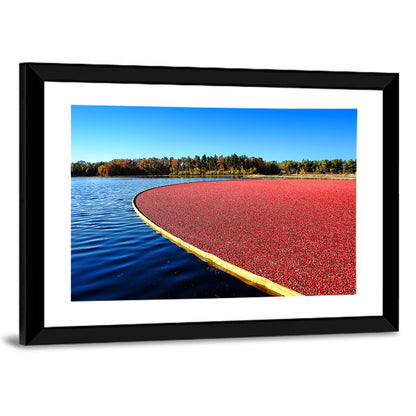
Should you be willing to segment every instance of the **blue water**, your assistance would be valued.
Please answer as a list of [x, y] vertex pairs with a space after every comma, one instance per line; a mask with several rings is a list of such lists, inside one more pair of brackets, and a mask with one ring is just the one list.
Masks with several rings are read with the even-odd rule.
[[254, 288], [200, 260], [155, 232], [138, 217], [132, 206], [132, 199], [137, 193], [150, 188], [171, 184], [214, 179], [150, 178], [122, 177], [71, 178], [71, 246], [72, 301], [168, 299], [247, 297], [268, 295]]

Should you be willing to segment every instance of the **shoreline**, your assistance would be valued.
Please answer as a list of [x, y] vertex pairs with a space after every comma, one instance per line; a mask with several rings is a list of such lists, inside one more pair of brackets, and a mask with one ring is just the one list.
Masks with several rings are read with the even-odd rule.
[[291, 179], [315, 179], [338, 180], [356, 180], [356, 173], [352, 174], [324, 174], [304, 173], [306, 174], [272, 175], [264, 175], [260, 174], [252, 175], [246, 175], [245, 178], [268, 178], [272, 179], [276, 178]]
[[356, 173], [351, 174], [315, 174], [311, 173], [309, 174], [294, 174], [272, 175], [257, 174], [247, 175], [125, 175], [103, 176], [98, 176], [94, 175], [89, 176], [85, 175], [75, 176], [71, 176], [71, 178], [98, 178], [125, 177], [148, 178], [230, 178], [253, 179], [296, 179], [300, 180], [304, 179], [331, 180], [356, 180]]

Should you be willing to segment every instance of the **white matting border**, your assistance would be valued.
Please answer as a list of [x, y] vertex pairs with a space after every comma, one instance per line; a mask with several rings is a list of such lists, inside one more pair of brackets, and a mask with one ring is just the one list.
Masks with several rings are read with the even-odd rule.
[[[216, 321], [361, 316], [380, 316], [382, 311], [382, 91], [275, 88], [156, 85], [128, 84], [102, 84], [46, 82], [45, 87], [45, 327], [95, 325]], [[319, 296], [313, 297], [162, 300], [71, 302], [71, 182], [70, 173], [71, 151], [71, 105], [173, 106], [181, 107], [264, 108], [355, 108], [358, 114], [357, 127], [357, 294], [352, 296]]]

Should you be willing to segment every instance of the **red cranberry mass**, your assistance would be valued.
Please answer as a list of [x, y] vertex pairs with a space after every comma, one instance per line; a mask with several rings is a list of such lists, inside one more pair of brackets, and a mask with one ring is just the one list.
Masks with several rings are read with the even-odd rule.
[[146, 191], [136, 196], [135, 205], [150, 221], [186, 242], [241, 268], [305, 295], [350, 295], [356, 293], [356, 182], [348, 180], [229, 180], [223, 181], [197, 182], [165, 186]]

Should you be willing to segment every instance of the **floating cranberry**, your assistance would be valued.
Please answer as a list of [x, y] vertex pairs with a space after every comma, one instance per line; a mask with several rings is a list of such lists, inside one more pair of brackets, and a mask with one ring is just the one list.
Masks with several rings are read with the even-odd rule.
[[305, 295], [344, 295], [356, 293], [356, 181], [319, 180], [240, 180], [230, 181], [198, 182], [160, 187], [141, 193], [135, 200], [136, 207], [153, 222], [163, 229], [185, 241], [230, 263]]

